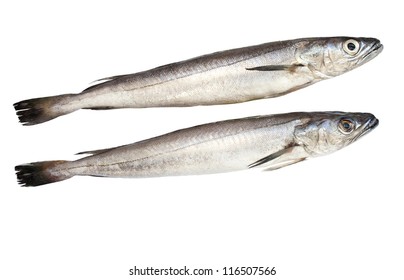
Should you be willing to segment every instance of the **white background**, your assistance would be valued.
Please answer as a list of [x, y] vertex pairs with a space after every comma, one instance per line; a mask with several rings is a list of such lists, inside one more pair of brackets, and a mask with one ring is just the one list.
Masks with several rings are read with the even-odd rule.
[[[243, 279], [404, 279], [404, 235], [403, 146], [403, 86], [403, 41], [401, 8], [386, 1], [232, 1], [227, 3], [216, 1], [39, 1], [3, 1], [0, 8], [1, 42], [0, 46], [2, 143], [0, 201], [0, 279], [136, 279], [128, 274], [132, 266], [211, 268], [220, 271], [225, 266], [275, 266], [278, 275], [271, 277], [233, 277]], [[104, 111], [82, 110], [38, 126], [24, 127], [18, 123], [12, 104], [23, 99], [82, 91], [91, 81], [107, 76], [130, 73], [216, 51], [273, 41], [315, 36], [335, 36], [340, 35], [378, 37], [385, 46], [383, 53], [371, 62], [349, 73], [279, 98], [232, 105], [175, 109], [135, 109]], [[57, 159], [74, 159], [77, 152], [126, 144], [181, 128], [212, 121], [262, 114], [313, 110], [370, 111], [380, 119], [377, 129], [356, 143], [332, 155], [314, 159], [273, 172], [249, 171], [215, 175], [151, 179], [117, 179], [77, 177], [58, 183], [35, 188], [21, 188], [17, 184], [13, 166], [27, 162]], [[185, 279], [233, 279], [216, 273], [215, 277], [181, 277]], [[169, 279], [169, 277], [136, 277], [140, 279]]]

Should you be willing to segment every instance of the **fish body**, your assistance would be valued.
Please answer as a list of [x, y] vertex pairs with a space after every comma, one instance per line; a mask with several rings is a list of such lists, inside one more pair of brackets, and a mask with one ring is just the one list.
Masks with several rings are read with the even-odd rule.
[[327, 154], [340, 149], [353, 142], [377, 126], [378, 121], [372, 114], [364, 113], [320, 112], [299, 112], [284, 114], [252, 117], [211, 123], [180, 130], [131, 144], [114, 148], [79, 153], [92, 155], [73, 161], [56, 161], [38, 162], [16, 166], [17, 176], [20, 183], [25, 186], [35, 186], [64, 180], [77, 175], [84, 175], [108, 177], [151, 177], [206, 174], [227, 172], [259, 167], [270, 169], [277, 169], [309, 158]]
[[20, 120], [25, 125], [32, 125], [44, 122], [80, 109], [106, 109], [127, 108], [174, 107], [227, 104], [280, 96], [310, 85], [319, 81], [343, 74], [369, 61], [380, 53], [383, 47], [379, 40], [370, 38], [325, 37], [327, 38], [307, 38], [267, 43], [259, 45], [218, 52], [132, 74], [111, 77], [99, 80], [101, 83], [92, 86], [77, 94], [67, 94], [20, 101], [14, 105]]

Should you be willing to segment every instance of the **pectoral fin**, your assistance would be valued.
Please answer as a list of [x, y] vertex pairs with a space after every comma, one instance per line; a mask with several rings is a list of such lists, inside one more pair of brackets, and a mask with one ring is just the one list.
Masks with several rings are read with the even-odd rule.
[[273, 170], [305, 160], [307, 156], [303, 147], [299, 146], [291, 146], [274, 153], [259, 160], [253, 163], [248, 166], [250, 168], [259, 167], [257, 166], [263, 167], [267, 167], [266, 171], [267, 170]]
[[266, 171], [271, 171], [276, 170], [282, 168], [286, 166], [295, 164], [305, 160], [307, 158], [298, 158], [298, 159], [282, 162], [278, 164], [271, 166], [263, 170]]
[[301, 67], [305, 67], [304, 66], [303, 64], [294, 64], [290, 65], [269, 65], [261, 66], [250, 68], [246, 68], [246, 70], [261, 71], [289, 71], [294, 72], [297, 68]]

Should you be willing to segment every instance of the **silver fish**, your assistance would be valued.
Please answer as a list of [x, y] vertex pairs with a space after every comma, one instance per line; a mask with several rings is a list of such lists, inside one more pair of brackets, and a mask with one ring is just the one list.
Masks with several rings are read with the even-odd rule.
[[275, 42], [214, 53], [132, 74], [111, 77], [99, 80], [101, 83], [90, 87], [78, 94], [69, 94], [26, 100], [14, 104], [20, 122], [25, 125], [31, 125], [38, 124], [80, 109], [106, 109], [127, 108], [172, 107], [237, 103], [258, 99], [277, 97], [310, 85], [319, 81], [343, 74], [375, 58], [384, 48], [378, 39], [369, 38], [327, 37], [325, 38], [309, 38]]
[[372, 130], [378, 125], [378, 120], [370, 113], [319, 112], [298, 112], [292, 113], [244, 118], [211, 123], [180, 130], [146, 140], [123, 146], [107, 149], [83, 152], [78, 154], [92, 154], [75, 161], [50, 161], [30, 163], [16, 166], [18, 182], [24, 186], [36, 186], [55, 182], [67, 179], [77, 175], [84, 175], [108, 177], [150, 177], [205, 174], [234, 171], [257, 167], [261, 167], [272, 170], [305, 160], [310, 157], [325, 155], [338, 150], [346, 146]]

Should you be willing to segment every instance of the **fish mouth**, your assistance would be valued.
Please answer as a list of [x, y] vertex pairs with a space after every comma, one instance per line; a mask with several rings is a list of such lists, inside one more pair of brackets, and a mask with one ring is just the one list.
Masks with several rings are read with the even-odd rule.
[[372, 117], [366, 124], [366, 128], [367, 130], [371, 130], [377, 127], [379, 123], [379, 121], [376, 117]]
[[361, 133], [359, 134], [358, 138], [363, 136], [371, 131], [378, 126], [379, 122], [379, 120], [375, 117], [373, 116], [369, 118], [364, 125], [364, 127]]
[[362, 128], [349, 142], [349, 143], [353, 143], [354, 142], [360, 138], [367, 134], [379, 125], [379, 120], [375, 117], [372, 115], [373, 116], [369, 117], [367, 121], [361, 126]]
[[375, 57], [377, 55], [382, 51], [384, 47], [378, 39], [370, 48], [368, 53], [362, 58], [365, 59], [370, 56], [371, 56], [370, 59]]

